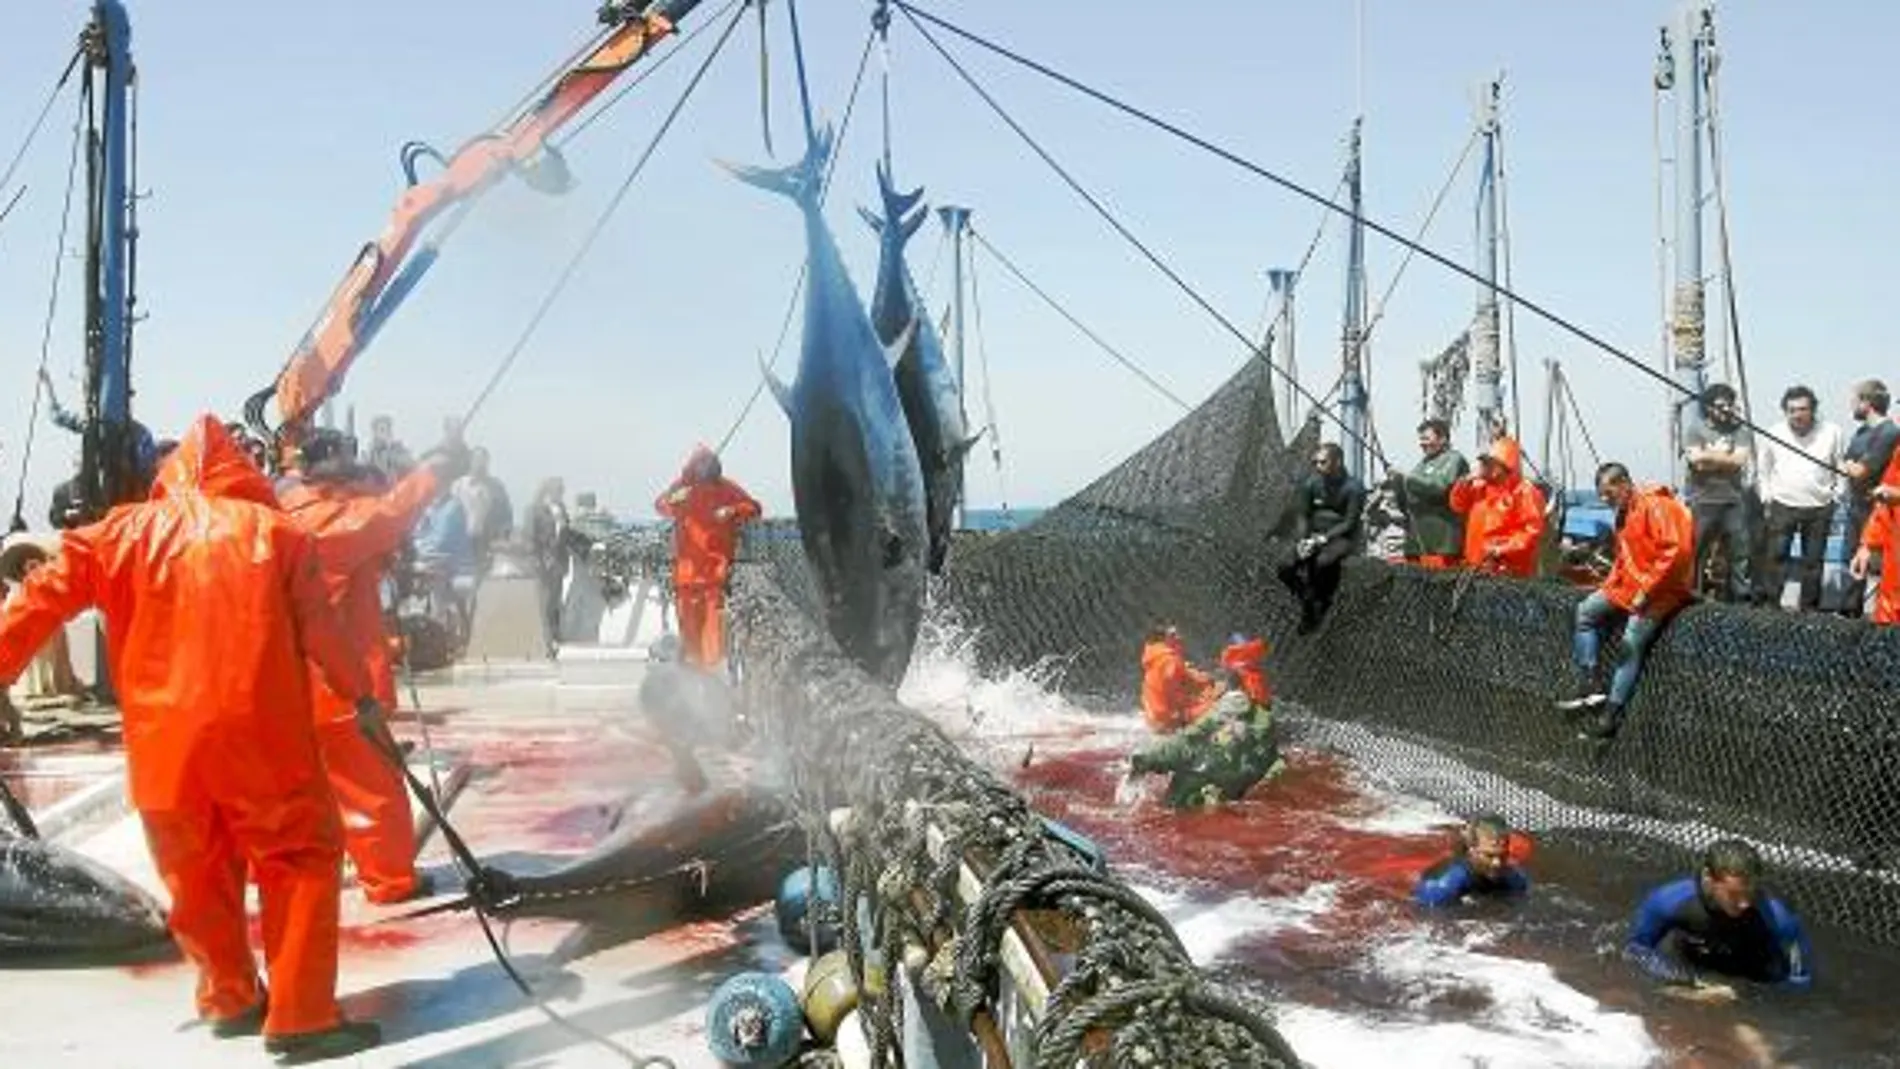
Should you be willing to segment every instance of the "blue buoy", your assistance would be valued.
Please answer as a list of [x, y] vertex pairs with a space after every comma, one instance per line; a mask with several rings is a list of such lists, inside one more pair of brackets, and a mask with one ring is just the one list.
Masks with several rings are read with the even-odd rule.
[[738, 1069], [778, 1069], [798, 1053], [804, 1029], [804, 1019], [796, 994], [784, 980], [764, 973], [748, 972], [731, 977], [715, 991], [708, 1006], [706, 1030], [708, 1046], [716, 1059]]
[[[775, 902], [775, 915], [779, 932], [789, 945], [802, 954], [821, 955], [836, 947], [839, 940], [838, 910], [840, 894], [835, 874], [828, 867], [818, 866], [815, 871], [810, 867], [797, 868], [783, 879]], [[817, 947], [812, 946], [807, 918], [814, 914], [813, 898], [819, 902], [815, 912]]]

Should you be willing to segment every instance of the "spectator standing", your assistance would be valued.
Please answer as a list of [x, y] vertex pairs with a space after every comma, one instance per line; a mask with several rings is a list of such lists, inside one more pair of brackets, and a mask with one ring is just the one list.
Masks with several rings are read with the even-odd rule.
[[1782, 397], [1783, 420], [1772, 428], [1772, 436], [1788, 443], [1765, 441], [1759, 450], [1759, 485], [1764, 505], [1763, 550], [1757, 567], [1756, 602], [1771, 607], [1780, 605], [1785, 579], [1784, 569], [1795, 538], [1799, 536], [1802, 548], [1798, 571], [1800, 587], [1798, 606], [1802, 611], [1815, 611], [1821, 604], [1824, 555], [1841, 488], [1837, 470], [1842, 464], [1846, 441], [1840, 426], [1817, 418], [1819, 400], [1806, 385], [1794, 385]]

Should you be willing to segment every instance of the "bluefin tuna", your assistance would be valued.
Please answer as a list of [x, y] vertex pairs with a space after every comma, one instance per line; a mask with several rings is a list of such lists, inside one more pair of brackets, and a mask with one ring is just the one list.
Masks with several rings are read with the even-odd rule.
[[163, 910], [154, 898], [116, 873], [64, 847], [34, 838], [17, 837], [0, 830], [0, 965], [60, 963], [109, 964], [145, 960], [174, 953]]
[[929, 548], [926, 565], [931, 574], [941, 574], [947, 556], [954, 517], [962, 495], [964, 459], [980, 437], [969, 433], [960, 386], [945, 356], [943, 344], [904, 257], [905, 246], [929, 215], [928, 208], [919, 208], [923, 190], [900, 194], [881, 161], [876, 170], [883, 208], [882, 216], [860, 208], [860, 213], [880, 236], [880, 258], [870, 315], [880, 340], [891, 346], [910, 336], [894, 368], [895, 384], [919, 460], [925, 489]]
[[888, 362], [908, 344], [909, 332], [893, 346], [881, 345], [822, 215], [818, 197], [832, 141], [828, 131], [813, 139], [805, 158], [793, 168], [774, 170], [726, 165], [742, 181], [790, 198], [803, 214], [807, 251], [804, 328], [799, 369], [789, 388], [765, 371], [776, 398], [790, 419], [793, 491], [801, 539], [826, 609], [828, 629], [841, 648], [872, 676], [895, 687], [907, 668], [922, 617], [928, 536], [922, 471]]
[[[567, 960], [695, 920], [721, 918], [773, 898], [780, 878], [805, 860], [805, 842], [789, 807], [776, 791], [720, 775], [714, 784], [694, 794], [668, 783], [632, 797], [617, 808], [606, 838], [586, 854], [540, 874], [512, 871], [500, 860], [483, 868], [485, 909], [502, 918], [537, 917], [569, 920], [580, 924], [555, 954]], [[411, 917], [477, 904], [473, 895], [411, 913]]]

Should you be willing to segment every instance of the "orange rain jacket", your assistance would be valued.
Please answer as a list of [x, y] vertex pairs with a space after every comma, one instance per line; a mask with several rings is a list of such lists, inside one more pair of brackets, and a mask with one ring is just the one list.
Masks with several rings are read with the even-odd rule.
[[[434, 467], [424, 464], [404, 476], [387, 491], [367, 482], [295, 481], [280, 489], [279, 498], [292, 521], [314, 538], [330, 605], [350, 640], [353, 655], [368, 668], [375, 695], [387, 710], [396, 706], [395, 680], [381, 596], [381, 582], [391, 556], [399, 549], [440, 485]], [[355, 728], [353, 703], [325, 684], [320, 668], [312, 664], [310, 684], [320, 749], [343, 820], [345, 843], [366, 899], [380, 904], [411, 898], [417, 887], [415, 827], [406, 783], [384, 754]]]
[[[678, 479], [655, 500], [656, 513], [674, 521], [674, 581], [677, 588], [701, 585], [725, 586], [736, 549], [739, 527], [763, 514], [760, 504], [735, 483], [719, 474], [715, 456], [703, 446], [692, 451]], [[732, 508], [731, 514], [723, 519], [715, 515], [722, 508]]]
[[1243, 690], [1255, 705], [1265, 706], [1271, 703], [1272, 691], [1264, 670], [1264, 661], [1268, 651], [1264, 638], [1255, 637], [1242, 642], [1230, 643], [1224, 650], [1221, 657], [1222, 667], [1236, 675]]
[[1637, 595], [1646, 595], [1645, 615], [1666, 617], [1692, 600], [1695, 561], [1693, 517], [1690, 511], [1666, 486], [1639, 487], [1619, 518], [1616, 560], [1601, 589], [1612, 604], [1625, 611], [1633, 611]]
[[[1464, 562], [1470, 567], [1485, 567], [1502, 574], [1528, 578], [1536, 575], [1540, 546], [1546, 527], [1546, 501], [1540, 489], [1522, 478], [1520, 444], [1509, 436], [1497, 438], [1486, 455], [1504, 467], [1508, 475], [1501, 481], [1489, 482], [1480, 475], [1467, 476], [1452, 485], [1448, 500], [1453, 510], [1466, 516]], [[1495, 553], [1496, 561], [1487, 567], [1485, 561]]]
[[230, 1018], [255, 1007], [262, 996], [248, 942], [242, 885], [247, 862], [259, 886], [264, 948], [272, 985], [265, 1033], [283, 1035], [328, 1029], [340, 1020], [335, 998], [340, 850], [338, 822], [314, 739], [305, 655], [318, 662], [334, 690], [353, 698], [370, 695], [370, 681], [330, 613], [313, 543], [279, 512], [270, 484], [214, 417], [201, 415], [159, 469], [151, 500], [115, 508], [101, 521], [63, 534], [61, 553], [31, 575], [0, 617], [0, 679], [13, 680], [62, 621], [93, 605], [105, 616], [108, 666], [122, 707], [131, 801], [141, 814], [155, 863], [173, 898], [169, 921], [180, 946], [201, 970], [196, 1002], [204, 1018]]
[[1168, 734], [1192, 723], [1204, 714], [1218, 695], [1219, 687], [1214, 681], [1188, 663], [1180, 642], [1176, 637], [1147, 642], [1142, 653], [1142, 707], [1146, 723], [1157, 733]]
[[1875, 505], [1863, 530], [1861, 547], [1881, 555], [1881, 572], [1872, 618], [1876, 624], [1900, 624], [1900, 505]]

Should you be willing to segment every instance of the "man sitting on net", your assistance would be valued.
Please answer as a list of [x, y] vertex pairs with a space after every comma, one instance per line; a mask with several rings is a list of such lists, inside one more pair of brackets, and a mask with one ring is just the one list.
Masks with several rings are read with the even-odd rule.
[[1753, 846], [1736, 838], [1713, 842], [1704, 853], [1699, 873], [1667, 883], [1651, 892], [1639, 906], [1625, 953], [1650, 975], [1670, 985], [1671, 992], [1704, 1001], [1728, 1001], [1737, 995], [1732, 984], [1704, 979], [1709, 973], [1790, 990], [1808, 990], [1812, 984], [1812, 948], [1797, 915], [1781, 899], [1765, 894], [1760, 887], [1762, 860]]
[[1278, 773], [1284, 765], [1274, 736], [1270, 706], [1253, 702], [1245, 691], [1235, 686], [1222, 694], [1208, 713], [1179, 731], [1150, 744], [1130, 757], [1129, 777], [1157, 774], [1171, 775], [1164, 802], [1172, 808], [1200, 808], [1238, 800], [1259, 783]]
[[1502, 816], [1486, 815], [1475, 818], [1465, 825], [1451, 855], [1437, 862], [1420, 876], [1413, 893], [1414, 900], [1421, 905], [1434, 907], [1448, 905], [1469, 898], [1491, 898], [1521, 895], [1529, 892], [1531, 882], [1521, 866], [1530, 852], [1530, 837], [1512, 831]]

